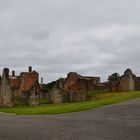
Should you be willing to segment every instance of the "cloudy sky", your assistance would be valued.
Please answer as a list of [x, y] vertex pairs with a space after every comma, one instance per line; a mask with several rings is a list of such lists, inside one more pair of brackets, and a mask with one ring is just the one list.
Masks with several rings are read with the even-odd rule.
[[108, 75], [114, 72], [119, 72], [121, 75], [125, 69], [132, 68], [135, 74], [140, 75], [140, 14], [140, 0], [0, 0], [0, 72], [4, 67], [8, 67], [12, 70], [16, 70], [17, 75], [21, 71], [27, 71], [27, 67], [30, 65], [41, 74], [39, 75], [43, 77], [46, 83], [61, 77], [66, 77], [66, 74], [71, 71], [75, 71], [82, 75], [101, 76], [103, 82], [107, 77]]

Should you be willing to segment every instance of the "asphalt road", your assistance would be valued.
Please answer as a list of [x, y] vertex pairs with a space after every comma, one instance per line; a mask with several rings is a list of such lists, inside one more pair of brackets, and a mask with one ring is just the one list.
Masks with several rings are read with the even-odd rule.
[[140, 140], [140, 98], [115, 105], [111, 105], [105, 106], [100, 108], [87, 111], [80, 112], [60, 115], [50, 115], [28, 116], [20, 116], [4, 114], [0, 113], [0, 140]]

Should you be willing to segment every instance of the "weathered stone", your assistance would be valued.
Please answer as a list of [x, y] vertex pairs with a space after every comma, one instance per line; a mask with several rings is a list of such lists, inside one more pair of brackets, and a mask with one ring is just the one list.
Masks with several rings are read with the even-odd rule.
[[95, 88], [99, 85], [100, 81], [100, 78], [98, 77], [88, 77], [84, 76], [86, 77], [76, 74], [78, 73], [72, 72], [70, 73], [69, 73], [64, 83], [63, 90], [63, 91], [68, 93], [69, 95], [69, 101], [72, 102], [76, 102], [85, 101], [87, 96], [86, 95], [88, 90], [95, 90]]
[[63, 100], [62, 95], [62, 91], [60, 89], [54, 88], [50, 94], [51, 94], [51, 102], [55, 104], [62, 103]]
[[73, 72], [69, 73], [64, 84], [63, 90], [67, 92], [72, 91], [80, 91], [93, 90], [97, 84], [98, 85], [100, 82], [100, 78], [98, 77], [85, 77], [77, 74], [77, 73], [76, 73]]
[[1, 86], [0, 99], [1, 97], [0, 104], [3, 106], [8, 107], [12, 107], [13, 106], [12, 97], [12, 90], [10, 86], [9, 71], [9, 69], [8, 68], [4, 68], [2, 77]]
[[118, 88], [117, 86], [118, 91], [131, 91], [135, 90], [135, 83], [134, 76], [131, 70], [129, 69], [127, 69], [124, 73], [124, 74], [120, 79], [119, 83], [118, 84]]
[[87, 93], [84, 91], [77, 91], [73, 92], [70, 92], [70, 102], [80, 102], [88, 100], [87, 99]]
[[140, 77], [136, 77], [135, 75], [135, 86], [136, 90], [140, 90]]
[[38, 82], [35, 82], [35, 83], [29, 92], [29, 97], [28, 101], [31, 106], [34, 106], [39, 105], [39, 86]]
[[31, 105], [38, 105], [39, 103], [40, 86], [38, 82], [38, 78], [39, 76], [37, 72], [34, 71], [33, 72], [31, 67], [29, 67], [29, 71], [28, 72], [24, 72], [19, 75], [20, 76], [16, 76], [14, 71], [13, 70], [12, 75], [9, 76], [9, 69], [5, 68], [3, 71], [3, 75], [2, 77], [0, 89], [0, 105], [6, 106], [10, 107], [13, 106], [13, 101], [17, 101], [15, 99], [16, 97], [20, 97]]

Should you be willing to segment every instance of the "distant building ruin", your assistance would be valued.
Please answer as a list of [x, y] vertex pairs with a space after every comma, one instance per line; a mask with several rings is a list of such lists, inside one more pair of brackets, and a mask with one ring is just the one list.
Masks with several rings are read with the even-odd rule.
[[70, 98], [70, 102], [71, 102], [75, 101], [73, 102], [85, 101], [87, 97], [86, 96], [88, 90], [95, 90], [98, 85], [100, 82], [100, 77], [88, 77], [84, 76], [86, 77], [76, 74], [78, 73], [72, 72], [70, 72], [67, 77], [64, 83], [63, 90], [64, 92], [68, 92], [70, 95], [69, 94]]
[[118, 82], [117, 89], [117, 91], [134, 91], [135, 89], [135, 79], [134, 75], [130, 69], [128, 69], [124, 72], [124, 76], [123, 74]]
[[128, 69], [127, 69], [121, 77], [120, 75], [120, 78], [116, 81], [108, 81], [100, 84], [101, 88], [105, 91], [112, 92], [120, 92], [131, 91], [135, 91], [136, 89], [136, 85], [137, 83], [135, 79], [137, 77], [133, 74], [132, 70]]
[[14, 72], [13, 70], [11, 75], [9, 75], [9, 69], [4, 67], [2, 77], [0, 77], [0, 106], [9, 107], [13, 107], [16, 103], [16, 99], [20, 99], [27, 104], [32, 106], [33, 105], [39, 105], [40, 99], [47, 99], [48, 102], [52, 103], [73, 102], [78, 102], [85, 101], [89, 98], [87, 98], [87, 93], [90, 91], [113, 92], [120, 92], [131, 91], [140, 90], [140, 78], [133, 74], [132, 70], [128, 69], [126, 70], [122, 76], [118, 75], [118, 79], [113, 80], [109, 80], [103, 83], [100, 81], [100, 77], [96, 77], [82, 76], [75, 72], [72, 72], [68, 73], [67, 78], [61, 78], [56, 81], [46, 84], [44, 84], [43, 79], [42, 77], [41, 80], [41, 84], [39, 84], [39, 75], [36, 71], [32, 71], [32, 67], [30, 66], [29, 65], [28, 72], [23, 72], [18, 75], [15, 74], [15, 70]]
[[2, 106], [6, 106], [10, 107], [14, 105], [14, 100], [16, 97], [20, 97], [26, 102], [30, 105], [38, 105], [39, 103], [40, 86], [38, 81], [39, 77], [39, 75], [36, 71], [32, 71], [32, 67], [30, 65], [28, 72], [23, 72], [18, 76], [15, 75], [15, 71], [12, 71], [12, 75], [9, 75], [9, 70], [8, 68], [4, 68], [2, 77], [1, 81], [0, 90], [0, 105]]
[[68, 73], [67, 77], [68, 78], [64, 79], [63, 84], [61, 81], [61, 87], [59, 86], [60, 82], [59, 80], [55, 83], [54, 81], [54, 85], [51, 91], [50, 90], [51, 101], [52, 103], [71, 102], [75, 102], [86, 101], [87, 99], [87, 95], [88, 91], [100, 91], [104, 93], [105, 92], [120, 92], [131, 91], [140, 90], [140, 77], [136, 77], [130, 69], [127, 69], [122, 76], [120, 76], [118, 80], [114, 81], [109, 81], [102, 83], [101, 84], [100, 77], [94, 77], [82, 76], [76, 73], [77, 72], [72, 72]]

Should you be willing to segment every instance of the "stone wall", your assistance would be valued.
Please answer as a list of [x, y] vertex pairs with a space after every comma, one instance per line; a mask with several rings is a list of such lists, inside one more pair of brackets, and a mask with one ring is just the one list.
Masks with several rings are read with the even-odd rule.
[[62, 90], [59, 89], [54, 87], [52, 91], [49, 93], [51, 97], [50, 96], [51, 102], [51, 103], [58, 104], [58, 103], [62, 103], [63, 101], [63, 99]]
[[29, 105], [34, 106], [39, 105], [39, 94], [40, 90], [39, 83], [36, 81], [31, 89], [30, 88], [28, 100]]
[[[38, 105], [39, 103], [39, 102], [40, 86], [38, 82], [39, 74], [36, 72], [31, 70], [33, 69], [30, 67], [29, 66], [29, 71], [27, 72], [23, 72], [19, 75], [21, 76], [18, 76], [19, 80], [18, 78], [18, 88], [14, 89], [13, 90], [15, 96], [20, 96], [26, 99], [27, 103], [32, 106], [34, 105]], [[14, 83], [13, 86], [11, 87], [14, 87]]]
[[9, 69], [7, 68], [4, 69], [3, 72], [0, 88], [0, 104], [1, 106], [5, 106], [9, 107], [13, 106], [16, 101], [19, 97], [24, 98], [22, 99], [30, 105], [38, 105], [39, 103], [40, 86], [38, 82], [38, 77], [39, 77], [38, 73], [34, 71], [32, 73], [32, 70], [30, 66], [28, 72], [24, 72], [19, 75], [21, 76], [15, 76], [15, 72], [13, 70], [12, 75], [9, 76]]
[[80, 75], [76, 74], [78, 73], [70, 72], [72, 73], [69, 73], [65, 81], [64, 85], [63, 90], [67, 92], [70, 91], [82, 91], [93, 90], [96, 86], [97, 85], [100, 83], [100, 78], [98, 77], [84, 77]]
[[0, 102], [1, 106], [10, 107], [14, 106], [13, 105], [13, 101], [12, 103], [13, 97], [13, 95], [12, 90], [10, 86], [9, 71], [9, 69], [8, 68], [4, 68], [2, 78], [1, 85], [0, 98]]
[[76, 91], [74, 92], [70, 92], [70, 102], [80, 102], [88, 100], [87, 99], [87, 93], [83, 91]]
[[[65, 80], [62, 78], [49, 84], [49, 91], [50, 92], [45, 95], [46, 85], [42, 85], [40, 86], [38, 81], [39, 77], [38, 73], [34, 71], [32, 73], [32, 68], [30, 67], [28, 72], [24, 72], [19, 75], [20, 76], [15, 76], [15, 72], [13, 72], [13, 74], [9, 76], [9, 69], [5, 68], [3, 71], [2, 79], [1, 77], [0, 81], [0, 85], [1, 83], [0, 90], [0, 105], [3, 106], [10, 107], [14, 105], [13, 99], [15, 99], [15, 97], [21, 97], [26, 102], [30, 105], [38, 105], [39, 103], [39, 98], [42, 97], [46, 98], [52, 103], [73, 102], [77, 102], [86, 101], [87, 99], [87, 92], [91, 90], [96, 91], [94, 90], [107, 91], [105, 92], [114, 91], [127, 91], [140, 90], [140, 77], [138, 77], [134, 76], [131, 70], [127, 69], [118, 81], [110, 81], [102, 83], [100, 83], [100, 78], [98, 77], [92, 77], [82, 76], [74, 72], [70, 72]], [[40, 97], [41, 92], [43, 92], [41, 97]]]
[[69, 98], [70, 102], [76, 102], [85, 101], [87, 97], [87, 95], [86, 97], [87, 91], [91, 90], [95, 90], [97, 88], [97, 84], [98, 86], [100, 82], [100, 78], [98, 77], [88, 77], [84, 76], [86, 77], [76, 74], [78, 73], [72, 72], [70, 72], [67, 77], [64, 83], [63, 87], [63, 91], [68, 93], [69, 94]]
[[118, 84], [117, 90], [120, 91], [131, 91], [135, 90], [135, 83], [134, 76], [131, 70], [129, 69], [127, 69], [124, 73], [124, 74], [121, 78]]
[[140, 90], [140, 77], [135, 77], [135, 86], [136, 90]]

